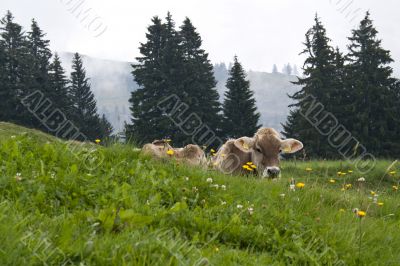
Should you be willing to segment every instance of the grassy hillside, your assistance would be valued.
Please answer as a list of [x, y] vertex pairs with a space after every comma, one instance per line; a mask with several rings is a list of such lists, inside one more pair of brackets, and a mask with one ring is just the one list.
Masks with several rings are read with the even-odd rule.
[[[213, 171], [191, 168], [176, 163], [158, 162], [142, 156], [131, 147], [118, 144], [107, 147], [96, 146], [97, 153], [105, 156], [102, 164], [94, 170], [88, 170], [79, 150], [42, 133], [0, 122], [0, 265], [80, 264], [85, 265], [303, 265], [397, 265], [400, 260], [400, 215], [399, 194], [391, 187], [397, 184], [400, 170], [398, 165], [387, 171], [390, 161], [380, 161], [375, 170], [365, 176], [366, 182], [355, 181], [360, 177], [351, 166], [342, 162], [284, 162], [282, 179], [274, 182], [251, 177], [227, 176]], [[290, 192], [289, 182], [292, 177], [305, 186]], [[358, 218], [352, 211], [353, 207], [367, 212], [365, 218]], [[372, 200], [374, 192], [378, 195], [376, 203]], [[347, 174], [337, 176], [338, 170]]]

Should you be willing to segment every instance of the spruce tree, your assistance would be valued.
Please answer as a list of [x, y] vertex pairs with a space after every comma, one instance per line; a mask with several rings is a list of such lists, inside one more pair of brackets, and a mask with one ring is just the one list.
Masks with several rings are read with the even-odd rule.
[[81, 56], [75, 52], [72, 64], [72, 70], [70, 82], [71, 84], [70, 91], [72, 104], [72, 108], [71, 117], [75, 124], [79, 129], [88, 139], [93, 141], [100, 136], [101, 132], [100, 119], [97, 113], [96, 101], [90, 87], [89, 80], [86, 76], [86, 72], [83, 66]]
[[278, 72], [277, 66], [275, 63], [273, 66], [272, 72], [273, 74], [277, 74]]
[[110, 138], [112, 134], [114, 129], [113, 128], [111, 124], [107, 119], [105, 115], [106, 114], [103, 114], [100, 120], [100, 132], [99, 136], [101, 139], [105, 139]]
[[[216, 89], [216, 82], [213, 71], [213, 66], [208, 58], [208, 54], [201, 48], [202, 44], [202, 40], [196, 29], [192, 24], [189, 18], [186, 18], [180, 28], [180, 34], [182, 38], [182, 43], [181, 47], [184, 57], [184, 65], [185, 75], [184, 82], [186, 95], [185, 100], [189, 107], [188, 113], [196, 113], [202, 121], [204, 123], [212, 129], [217, 135], [221, 135], [221, 130], [222, 118], [220, 114], [221, 108], [219, 100], [219, 95]], [[191, 136], [187, 136], [185, 143], [186, 144], [191, 142]]]
[[[25, 85], [24, 95], [27, 95], [37, 91], [43, 94], [44, 98], [49, 98], [50, 89], [49, 76], [50, 59], [52, 55], [49, 46], [49, 40], [45, 40], [45, 35], [38, 25], [36, 21], [32, 19], [31, 30], [27, 34], [27, 45], [29, 56], [28, 54], [27, 60], [29, 68], [28, 73], [24, 81]], [[26, 116], [24, 124], [27, 125], [32, 126], [39, 129], [46, 130], [46, 126], [36, 117], [32, 119], [32, 116]], [[36, 116], [44, 118], [47, 115], [44, 109], [38, 109], [36, 112]], [[47, 108], [46, 106], [42, 108]], [[43, 111], [44, 117], [42, 114]]]
[[140, 87], [133, 92], [129, 101], [131, 105], [130, 109], [132, 114], [132, 124], [126, 126], [126, 134], [127, 139], [132, 139], [139, 143], [144, 143], [167, 136], [169, 127], [170, 121], [157, 106], [158, 102], [163, 98], [167, 96], [168, 85], [164, 71], [163, 60], [163, 53], [165, 46], [166, 38], [166, 28], [159, 17], [152, 17], [152, 24], [148, 27], [146, 36], [147, 41], [141, 44], [139, 49], [142, 56], [136, 58], [138, 63], [132, 65], [134, 79]]
[[348, 63], [346, 70], [348, 80], [347, 85], [351, 92], [350, 96], [352, 101], [351, 106], [354, 112], [348, 122], [348, 126], [352, 132], [367, 149], [376, 156], [387, 156], [395, 153], [398, 155], [400, 151], [393, 151], [393, 142], [398, 142], [398, 135], [397, 139], [393, 139], [396, 131], [396, 126], [392, 125], [393, 121], [390, 117], [390, 108], [387, 103], [394, 103], [390, 89], [396, 81], [391, 76], [393, 71], [389, 64], [393, 62], [389, 51], [381, 48], [381, 41], [377, 37], [378, 32], [374, 27], [368, 11], [365, 17], [361, 22], [358, 29], [353, 30], [350, 39], [349, 52], [347, 56]]
[[260, 115], [257, 111], [256, 102], [254, 98], [254, 93], [250, 89], [250, 82], [246, 78], [246, 74], [242, 66], [239, 62], [237, 56], [235, 56], [233, 65], [229, 72], [229, 77], [226, 84], [227, 90], [225, 93], [225, 97], [223, 105], [224, 125], [224, 131], [226, 137], [236, 138], [244, 136], [251, 136], [260, 128], [259, 121]]
[[26, 39], [21, 26], [14, 22], [14, 17], [9, 10], [0, 22], [0, 41], [2, 49], [2, 57], [1, 61], [2, 79], [0, 91], [1, 100], [0, 103], [0, 120], [8, 121], [24, 125], [26, 124], [27, 117], [33, 118], [32, 116], [26, 108], [21, 104], [21, 100], [25, 93], [26, 89], [26, 80], [28, 76], [28, 56]]
[[306, 114], [308, 109], [315, 101], [323, 104], [327, 112], [333, 111], [331, 107], [338, 108], [341, 103], [336, 103], [333, 97], [337, 95], [340, 88], [337, 87], [339, 80], [338, 81], [336, 60], [338, 55], [335, 51], [329, 44], [330, 40], [326, 35], [326, 31], [324, 27], [317, 16], [315, 18], [315, 24], [306, 34], [305, 48], [302, 53], [308, 55], [303, 70], [305, 77], [293, 83], [302, 86], [301, 90], [290, 96], [288, 96], [296, 102], [291, 106], [295, 109], [291, 112], [285, 125], [283, 134], [287, 137], [292, 137], [295, 132], [299, 139], [304, 143], [307, 155], [314, 157], [321, 157], [325, 158], [333, 156], [337, 156], [333, 148], [329, 146], [325, 136], [319, 133], [315, 126], [300, 114]]
[[57, 53], [56, 53], [51, 64], [49, 68], [49, 86], [48, 95], [49, 99], [53, 102], [54, 107], [60, 109], [64, 114], [68, 118], [71, 114], [71, 106], [72, 104], [69, 92], [69, 81], [61, 64], [60, 58]]

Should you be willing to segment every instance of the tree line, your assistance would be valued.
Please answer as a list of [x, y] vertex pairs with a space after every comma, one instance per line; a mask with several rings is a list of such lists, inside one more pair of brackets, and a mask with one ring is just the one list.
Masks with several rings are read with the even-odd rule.
[[342, 155], [350, 157], [367, 152], [377, 157], [400, 157], [400, 81], [393, 77], [393, 70], [390, 65], [393, 61], [390, 55], [390, 51], [384, 49], [368, 12], [357, 28], [352, 31], [349, 40], [348, 50], [346, 54], [331, 46], [331, 41], [327, 35], [326, 30], [317, 15], [314, 26], [307, 31], [306, 36], [305, 47], [302, 54], [308, 55], [303, 68], [304, 77], [293, 83], [302, 86], [301, 90], [290, 96], [295, 102], [284, 126], [284, 136], [298, 138], [304, 142], [306, 154], [310, 157], [329, 158], [338, 158]]
[[[257, 110], [253, 93], [250, 89], [250, 84], [246, 77], [246, 73], [236, 55], [229, 73], [229, 77], [226, 84], [227, 89], [223, 104], [220, 103], [213, 71], [213, 67], [206, 52], [202, 47], [202, 38], [188, 17], [177, 30], [170, 12], [164, 21], [157, 16], [152, 18], [151, 25], [147, 28], [146, 42], [140, 44], [139, 48], [141, 56], [136, 58], [137, 63], [132, 65], [134, 80], [139, 84], [139, 89], [133, 92], [130, 101], [131, 105], [132, 121], [126, 128], [127, 137], [131, 138], [140, 143], [144, 143], [161, 138], [171, 138], [176, 146], [181, 146], [193, 142], [193, 135], [184, 129], [199, 125], [192, 125], [191, 116], [185, 117], [186, 114], [193, 114], [217, 136], [221, 138], [236, 137], [251, 135], [261, 126], [258, 124], [260, 115]], [[159, 108], [159, 103], [171, 96], [177, 97], [182, 104], [178, 106], [171, 112], [165, 112], [164, 108]], [[178, 116], [178, 120], [170, 116]]]
[[[51, 133], [44, 122], [37, 118], [49, 111], [44, 108], [44, 103], [36, 103], [38, 107], [33, 113], [22, 103], [24, 99], [38, 92], [56, 108], [62, 112], [68, 120], [74, 124], [87, 139], [92, 140], [99, 138], [103, 139], [109, 137], [113, 130], [111, 125], [104, 116], [100, 116], [97, 111], [97, 105], [84, 69], [81, 56], [77, 53], [73, 57], [71, 76], [68, 78], [57, 53], [53, 55], [49, 47], [49, 42], [37, 23], [33, 18], [29, 32], [25, 32], [21, 25], [15, 22], [12, 14], [9, 10], [0, 21], [0, 121], [6, 121], [41, 130]], [[74, 136], [67, 136], [73, 139]]]

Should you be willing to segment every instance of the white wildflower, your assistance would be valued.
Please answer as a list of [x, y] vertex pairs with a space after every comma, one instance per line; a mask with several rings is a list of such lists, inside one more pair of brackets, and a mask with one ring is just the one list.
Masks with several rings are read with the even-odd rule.
[[290, 184], [289, 188], [291, 192], [292, 191], [295, 191], [295, 184]]
[[221, 185], [221, 189], [224, 190], [226, 190], [226, 186], [225, 185]]
[[365, 178], [363, 177], [361, 177], [356, 180], [359, 182], [365, 182]]
[[247, 209], [250, 215], [252, 215], [254, 213], [254, 209], [251, 207], [250, 207]]
[[208, 183], [212, 183], [213, 181], [213, 179], [211, 178], [207, 178], [206, 182]]
[[284, 198], [285, 196], [285, 194], [283, 192], [281, 195], [280, 193], [280, 197]]
[[238, 204], [237, 207], [238, 209], [242, 209], [243, 207], [243, 205]]

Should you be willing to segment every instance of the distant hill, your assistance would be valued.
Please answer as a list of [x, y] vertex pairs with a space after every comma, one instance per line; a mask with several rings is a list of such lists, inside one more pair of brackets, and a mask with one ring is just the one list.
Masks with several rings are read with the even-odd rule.
[[[113, 125], [116, 132], [122, 131], [124, 121], [130, 122], [129, 100], [131, 92], [137, 89], [138, 85], [134, 82], [131, 73], [132, 70], [131, 63], [116, 61], [99, 59], [83, 55], [84, 66], [87, 71], [87, 75], [90, 79], [93, 91], [97, 100], [100, 113], [104, 113]], [[248, 78], [251, 84], [251, 88], [255, 93], [258, 108], [261, 114], [261, 122], [264, 126], [273, 127], [281, 130], [281, 124], [285, 121], [289, 111], [287, 106], [292, 102], [286, 94], [292, 94], [300, 88], [291, 83], [297, 77], [278, 73], [271, 73], [252, 71], [248, 71]], [[217, 87], [222, 102], [225, 89], [225, 83], [228, 76], [228, 67], [223, 63], [215, 65], [214, 69], [216, 78], [218, 82]], [[70, 72], [73, 53], [59, 53], [64, 66], [68, 72]]]

